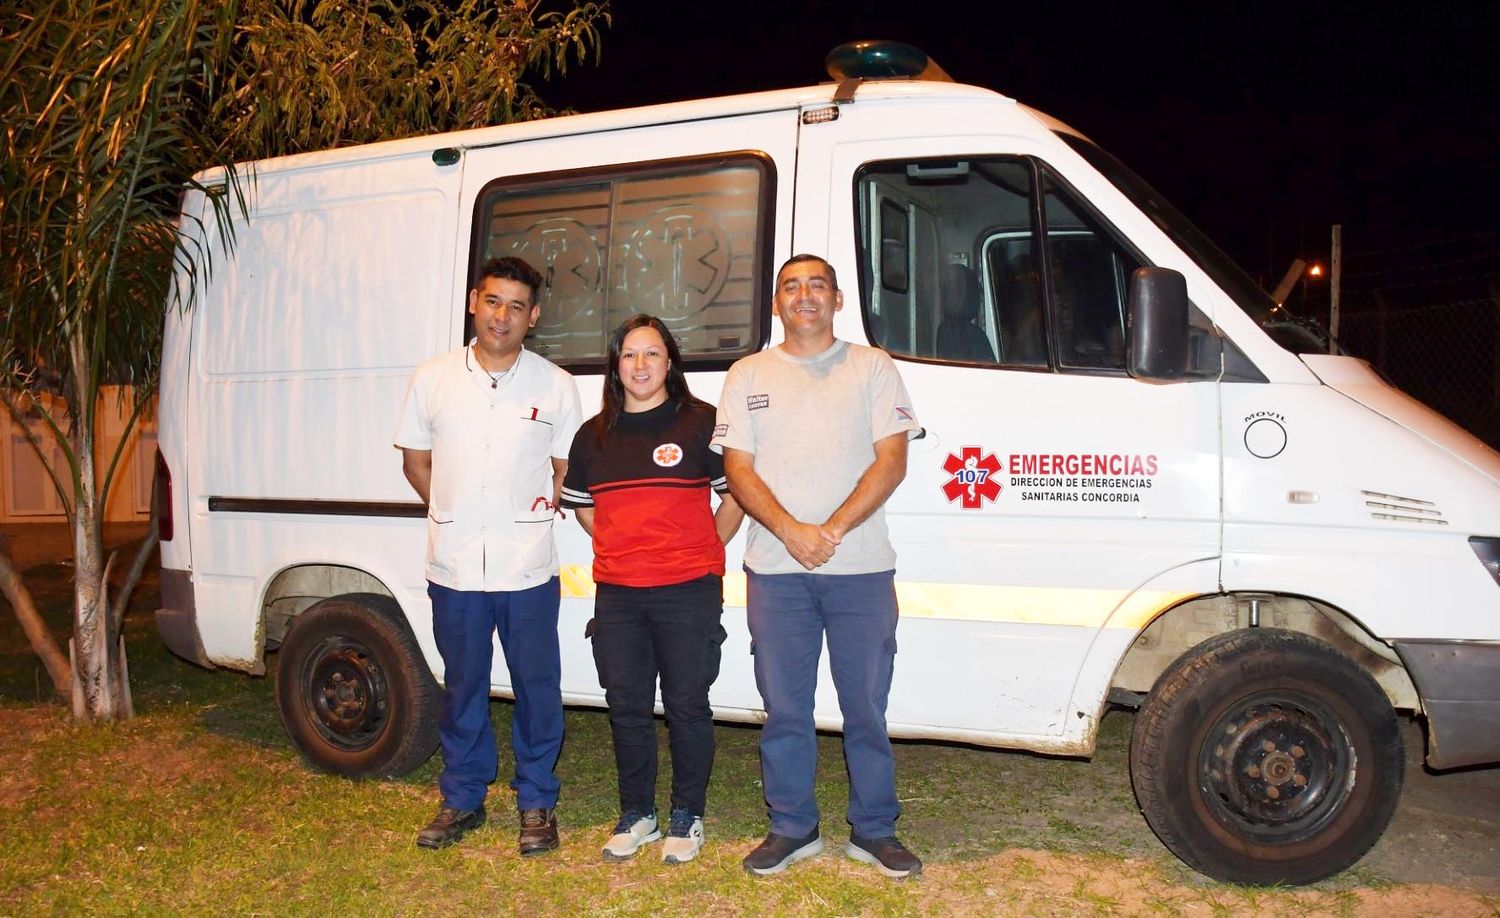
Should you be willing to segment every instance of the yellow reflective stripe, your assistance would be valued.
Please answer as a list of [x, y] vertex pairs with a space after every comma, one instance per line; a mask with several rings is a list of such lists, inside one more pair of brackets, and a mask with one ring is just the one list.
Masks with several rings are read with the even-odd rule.
[[592, 578], [590, 567], [579, 565], [562, 565], [559, 572], [561, 593], [562, 598], [591, 599], [595, 594], [595, 584]]
[[726, 606], [743, 607], [747, 606], [747, 577], [743, 570], [727, 572], [724, 579], [724, 597]]
[[1099, 628], [1108, 623], [1111, 627], [1139, 629], [1164, 609], [1196, 595], [1190, 592], [1075, 588], [1021, 587], [998, 585], [919, 583], [897, 582], [897, 591], [901, 617], [909, 617]]
[[[901, 617], [1101, 628], [1107, 623], [1116, 628], [1141, 628], [1164, 609], [1197, 595], [1191, 592], [1050, 587], [1021, 587], [998, 585], [929, 583], [897, 580], [896, 587]], [[589, 569], [579, 565], [564, 565], [561, 572], [563, 597], [589, 599], [596, 592]], [[743, 608], [746, 604], [746, 577], [742, 571], [732, 571], [724, 577], [725, 606]]]
[[[592, 599], [596, 591], [596, 585], [592, 578], [590, 566], [576, 565], [562, 565], [560, 570], [561, 594], [563, 598], [584, 599]], [[746, 576], [741, 570], [725, 574], [723, 585], [725, 606], [744, 607], [746, 603]]]

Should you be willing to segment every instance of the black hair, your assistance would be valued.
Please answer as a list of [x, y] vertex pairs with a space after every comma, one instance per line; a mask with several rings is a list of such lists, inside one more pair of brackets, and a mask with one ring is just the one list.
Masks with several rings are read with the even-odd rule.
[[831, 263], [822, 257], [805, 253], [793, 255], [778, 269], [777, 276], [778, 281], [785, 269], [794, 264], [805, 262], [818, 262], [826, 268], [833, 289], [836, 293], [839, 289], [836, 272]]
[[631, 316], [622, 322], [611, 335], [606, 356], [605, 375], [600, 415], [596, 433], [602, 443], [616, 427], [625, 402], [624, 385], [618, 369], [625, 338], [634, 330], [648, 327], [657, 331], [665, 346], [669, 362], [665, 384], [669, 400], [675, 401], [679, 407], [696, 404], [707, 405], [692, 394], [688, 387], [678, 346], [672, 333], [658, 317], [643, 313]]
[[531, 292], [530, 301], [533, 306], [538, 305], [539, 297], [543, 283], [543, 275], [525, 260], [514, 256], [489, 258], [481, 265], [479, 275], [476, 281], [476, 290], [488, 278], [511, 280], [527, 286]]

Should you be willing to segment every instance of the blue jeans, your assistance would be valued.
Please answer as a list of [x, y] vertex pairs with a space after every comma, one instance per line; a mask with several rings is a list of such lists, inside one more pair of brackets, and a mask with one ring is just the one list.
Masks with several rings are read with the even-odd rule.
[[666, 716], [672, 764], [671, 808], [703, 817], [716, 743], [708, 693], [719, 671], [725, 631], [722, 626], [722, 578], [712, 573], [683, 583], [654, 587], [635, 587], [597, 583], [593, 639], [593, 652], [601, 686], [605, 689], [617, 770], [621, 812], [656, 813], [657, 749], [654, 708], [659, 675], [662, 702]]
[[438, 784], [445, 804], [460, 810], [474, 810], [484, 801], [488, 785], [497, 778], [498, 754], [489, 711], [490, 683], [493, 655], [492, 635], [498, 632], [515, 699], [511, 736], [516, 768], [510, 785], [516, 792], [520, 810], [555, 806], [560, 786], [554, 771], [563, 739], [563, 708], [560, 690], [560, 657], [557, 631], [561, 582], [555, 576], [548, 582], [526, 590], [507, 592], [457, 591], [429, 582], [428, 593], [432, 602], [434, 638], [444, 663], [444, 695], [439, 731], [445, 767]]
[[748, 619], [756, 680], [768, 715], [759, 741], [764, 785], [772, 833], [803, 838], [820, 824], [814, 792], [818, 748], [813, 713], [818, 664], [825, 634], [829, 650], [830, 667], [843, 719], [843, 748], [850, 785], [847, 818], [855, 834], [869, 838], [893, 836], [899, 808], [895, 787], [894, 763], [885, 717], [896, 649], [895, 631], [898, 617], [893, 571], [854, 575], [803, 573], [763, 575], [748, 571]]

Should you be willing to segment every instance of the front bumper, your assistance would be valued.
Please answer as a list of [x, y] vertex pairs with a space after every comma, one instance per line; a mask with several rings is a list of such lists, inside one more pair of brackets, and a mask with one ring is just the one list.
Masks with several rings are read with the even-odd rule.
[[1426, 761], [1432, 768], [1445, 769], [1500, 761], [1500, 642], [1460, 641], [1395, 641], [1395, 647], [1418, 691], [1428, 723], [1428, 749]]
[[157, 609], [155, 615], [158, 632], [165, 647], [177, 656], [206, 668], [215, 668], [203, 648], [196, 622], [196, 609], [191, 571], [167, 569], [163, 568], [160, 575], [160, 588], [162, 607]]

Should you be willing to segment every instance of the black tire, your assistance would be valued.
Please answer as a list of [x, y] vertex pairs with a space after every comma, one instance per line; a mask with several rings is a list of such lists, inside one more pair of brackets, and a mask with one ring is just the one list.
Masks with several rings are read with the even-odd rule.
[[405, 621], [399, 605], [392, 598], [376, 594], [352, 594], [319, 601], [296, 618], [279, 651], [276, 695], [282, 722], [294, 747], [316, 769], [355, 778], [404, 776], [430, 758], [437, 746], [441, 693]]
[[1185, 653], [1157, 681], [1137, 717], [1131, 744], [1131, 776], [1137, 799], [1148, 824], [1170, 850], [1195, 870], [1219, 880], [1249, 884], [1307, 884], [1335, 874], [1359, 860], [1381, 836], [1393, 814], [1403, 781], [1404, 753], [1394, 712], [1383, 692], [1367, 672], [1339, 651], [1304, 634], [1258, 627], [1217, 636]]

